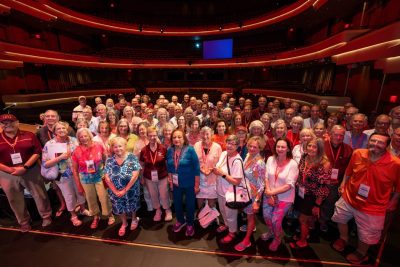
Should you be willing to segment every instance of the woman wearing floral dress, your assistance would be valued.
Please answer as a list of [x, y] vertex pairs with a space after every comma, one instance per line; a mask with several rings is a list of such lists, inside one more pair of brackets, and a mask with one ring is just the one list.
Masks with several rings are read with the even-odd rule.
[[247, 143], [248, 153], [245, 159], [244, 164], [244, 170], [245, 176], [249, 186], [250, 186], [249, 191], [251, 194], [252, 203], [247, 206], [244, 211], [247, 215], [247, 227], [246, 234], [243, 240], [234, 247], [236, 251], [243, 251], [252, 245], [250, 239], [252, 235], [253, 231], [255, 227], [255, 215], [260, 207], [260, 202], [262, 194], [264, 187], [264, 179], [266, 168], [264, 158], [260, 155], [260, 151], [264, 150], [265, 143], [264, 139], [258, 136], [254, 136], [249, 139]]
[[128, 225], [127, 220], [127, 213], [132, 215], [132, 220], [130, 228], [131, 230], [135, 230], [137, 228], [139, 219], [136, 216], [136, 212], [140, 207], [140, 184], [138, 179], [139, 173], [141, 168], [137, 157], [127, 151], [126, 147], [127, 143], [125, 139], [121, 137], [115, 137], [110, 141], [110, 145], [113, 155], [106, 160], [105, 173], [105, 180], [109, 187], [108, 190], [112, 206], [113, 213], [120, 216], [122, 223], [121, 227], [118, 232], [119, 236], [124, 236]]

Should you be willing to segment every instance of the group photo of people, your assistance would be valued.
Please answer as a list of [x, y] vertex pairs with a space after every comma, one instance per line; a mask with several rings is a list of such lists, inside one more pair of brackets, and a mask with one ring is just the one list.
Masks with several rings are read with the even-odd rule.
[[[350, 102], [340, 106], [330, 106], [326, 99], [316, 103], [306, 103], [287, 98], [274, 98], [260, 95], [252, 98], [238, 97], [224, 93], [217, 96], [218, 101], [212, 102], [208, 93], [196, 96], [187, 94], [166, 96], [133, 95], [131, 100], [123, 94], [110, 98], [79, 96], [77, 106], [70, 111], [71, 117], [62, 119], [55, 105], [40, 115], [41, 122], [36, 133], [21, 130], [19, 123], [24, 119], [10, 113], [0, 114], [0, 183], [21, 232], [32, 231], [32, 219], [24, 201], [24, 189], [29, 190], [41, 219], [41, 226], [46, 229], [63, 216], [68, 215], [68, 223], [77, 229], [87, 227], [95, 231], [103, 220], [108, 225], [118, 225], [115, 236], [124, 237], [141, 227], [141, 210], [156, 223], [171, 224], [173, 233], [183, 232], [187, 239], [196, 238], [196, 233], [201, 229], [216, 231], [218, 244], [230, 244], [236, 252], [244, 252], [254, 244], [254, 235], [268, 242], [267, 249], [273, 253], [287, 245], [292, 250], [301, 250], [309, 247], [310, 232], [321, 234], [333, 231], [337, 236], [329, 248], [343, 254], [351, 239], [358, 241], [353, 251], [343, 256], [352, 264], [362, 264], [369, 261], [369, 248], [380, 243], [390, 215], [397, 210], [400, 191], [400, 106], [395, 107], [386, 114], [364, 114]], [[296, 225], [295, 234], [288, 240], [285, 236], [285, 228]], [[55, 193], [53, 199], [47, 193], [49, 186]], [[256, 228], [260, 224], [265, 225], [263, 232]]]

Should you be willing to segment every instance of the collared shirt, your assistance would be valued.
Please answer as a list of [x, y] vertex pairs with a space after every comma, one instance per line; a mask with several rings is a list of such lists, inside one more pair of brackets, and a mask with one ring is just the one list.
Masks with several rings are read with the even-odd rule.
[[366, 134], [362, 133], [360, 135], [356, 136], [353, 135], [351, 131], [346, 131], [345, 134], [343, 143], [350, 145], [352, 148], [353, 149], [367, 148], [368, 140], [368, 138]]
[[304, 118], [303, 124], [303, 128], [313, 128], [314, 125], [318, 123], [324, 123], [324, 120], [319, 118], [318, 119], [315, 123], [311, 118], [306, 118], [305, 120]]
[[[47, 142], [55, 137], [55, 133], [48, 128], [48, 126], [43, 126], [43, 127], [39, 129], [36, 133], [36, 136], [39, 140], [42, 146], [44, 146]], [[76, 134], [72, 127], [69, 126], [68, 129], [68, 136], [73, 137], [75, 137]]]
[[[393, 191], [400, 192], [400, 159], [394, 157], [387, 151], [379, 160], [372, 162], [369, 158], [369, 149], [358, 149], [353, 152], [353, 155], [347, 168], [345, 174], [350, 177], [346, 183], [344, 189], [343, 197], [351, 206], [359, 211], [364, 212], [368, 214], [381, 216], [385, 215], [386, 209]], [[363, 184], [369, 187], [368, 198], [362, 197], [358, 194], [361, 184]]]
[[89, 130], [93, 133], [98, 134], [98, 126], [100, 121], [99, 121], [98, 117], [95, 117], [93, 116], [90, 121], [89, 124]]
[[337, 147], [334, 147], [329, 141], [325, 141], [324, 143], [324, 147], [325, 153], [329, 160], [333, 169], [338, 169], [338, 176], [336, 180], [331, 180], [331, 184], [340, 184], [343, 179], [345, 172], [346, 169], [350, 161], [351, 155], [352, 157], [353, 150], [349, 145], [342, 143]]
[[140, 162], [144, 162], [143, 177], [147, 179], [151, 180], [151, 171], [156, 170], [158, 171], [158, 178], [161, 179], [166, 178], [168, 174], [167, 169], [166, 162], [165, 158], [166, 160], [167, 149], [161, 144], [157, 144], [157, 148], [154, 152], [150, 149], [150, 145], [148, 144], [141, 150], [140, 155]]
[[[5, 165], [9, 167], [23, 166], [25, 162], [29, 160], [32, 155], [36, 154], [40, 155], [42, 150], [41, 144], [34, 134], [30, 132], [26, 131], [18, 130], [18, 131], [14, 138], [10, 138], [6, 136], [4, 132], [0, 134], [0, 163]], [[19, 152], [23, 163], [18, 164], [14, 164], [11, 158], [11, 154], [14, 154]]]

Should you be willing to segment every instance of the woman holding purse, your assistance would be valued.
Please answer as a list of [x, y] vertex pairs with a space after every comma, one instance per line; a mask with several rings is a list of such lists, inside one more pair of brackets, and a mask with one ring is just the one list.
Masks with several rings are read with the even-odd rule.
[[238, 186], [244, 178], [243, 165], [242, 160], [237, 150], [239, 143], [238, 137], [234, 135], [229, 135], [226, 139], [226, 151], [222, 152], [218, 162], [213, 172], [218, 175], [217, 182], [217, 187], [218, 203], [225, 225], [221, 225], [216, 231], [220, 233], [228, 229], [229, 233], [225, 237], [221, 239], [220, 243], [230, 243], [235, 238], [237, 230], [237, 221], [238, 209], [232, 209], [226, 206], [226, 200], [225, 196], [228, 191], [231, 190], [233, 185]]
[[[71, 157], [72, 153], [78, 145], [76, 138], [68, 136], [68, 130], [69, 124], [66, 122], [57, 122], [54, 127], [54, 129], [56, 136], [45, 144], [42, 155], [42, 164], [47, 168], [57, 166], [59, 173], [59, 175], [55, 182], [60, 189], [66, 203], [67, 209], [70, 212], [71, 216], [70, 220], [74, 226], [78, 226], [82, 225], [82, 221], [78, 217], [75, 210], [78, 206], [81, 214], [89, 215], [89, 211], [85, 209], [85, 198], [84, 194], [80, 194], [78, 191], [72, 175], [72, 166]], [[56, 146], [62, 144], [66, 144], [66, 151], [60, 154], [50, 155], [51, 146]]]
[[251, 196], [252, 203], [247, 206], [244, 211], [247, 215], [247, 224], [246, 235], [244, 239], [233, 248], [238, 251], [243, 251], [252, 245], [250, 239], [255, 228], [255, 215], [259, 209], [260, 205], [261, 196], [264, 188], [265, 166], [264, 158], [260, 155], [260, 151], [264, 150], [265, 143], [264, 139], [258, 136], [250, 138], [247, 143], [248, 153], [245, 159], [244, 164], [244, 171], [246, 179], [250, 188]]
[[267, 171], [265, 175], [265, 187], [263, 203], [263, 217], [269, 229], [267, 233], [262, 234], [261, 239], [266, 240], [274, 238], [269, 246], [269, 250], [276, 251], [280, 245], [283, 231], [282, 228], [282, 220], [293, 203], [295, 196], [295, 185], [299, 172], [297, 164], [292, 158], [290, 141], [285, 138], [279, 138], [275, 144], [273, 152], [273, 156], [269, 157], [266, 164]]

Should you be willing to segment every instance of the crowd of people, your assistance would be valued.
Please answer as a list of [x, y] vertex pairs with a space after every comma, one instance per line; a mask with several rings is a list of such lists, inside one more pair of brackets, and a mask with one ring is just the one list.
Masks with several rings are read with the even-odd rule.
[[[328, 222], [332, 221], [337, 224], [340, 236], [332, 245], [335, 250], [343, 252], [349, 240], [348, 222], [354, 217], [359, 238], [357, 249], [345, 257], [352, 263], [362, 263], [368, 259], [368, 248], [380, 241], [387, 213], [396, 210], [400, 191], [400, 106], [393, 108], [390, 113], [377, 116], [373, 126], [369, 127], [368, 118], [350, 103], [329, 112], [326, 99], [315, 105], [302, 105], [290, 99], [268, 101], [264, 96], [258, 97], [258, 104], [242, 97], [237, 100], [223, 93], [219, 102], [211, 103], [207, 94], [203, 94], [200, 100], [185, 94], [181, 103], [175, 95], [169, 100], [162, 95], [152, 104], [148, 95], [136, 95], [129, 103], [122, 94], [118, 96], [118, 104], [111, 98], [106, 100], [96, 97], [94, 107], [88, 106], [86, 96], [79, 96], [79, 105], [72, 110], [73, 127], [61, 120], [56, 110], [47, 110], [43, 116], [43, 125], [36, 134], [19, 130], [19, 120], [12, 114], [0, 114], [1, 133], [0, 138], [0, 185], [7, 197], [22, 232], [30, 231], [30, 216], [25, 206], [23, 188], [29, 190], [43, 219], [42, 226], [46, 227], [68, 210], [72, 226], [82, 226], [82, 216], [92, 216], [91, 229], [97, 229], [100, 219], [107, 218], [108, 225], [114, 224], [118, 215], [122, 223], [117, 235], [124, 236], [127, 230], [134, 231], [139, 225], [138, 211], [144, 202], [148, 211], [153, 211], [154, 222], [173, 221], [172, 207], [177, 217], [172, 229], [176, 233], [184, 229], [187, 237], [195, 235], [196, 209], [201, 210], [205, 205], [220, 212], [222, 220], [216, 231], [226, 233], [219, 242], [230, 243], [234, 241], [240, 228], [247, 235], [233, 247], [240, 252], [251, 246], [251, 237], [255, 229], [257, 213], [261, 213], [268, 230], [260, 236], [264, 240], [272, 239], [268, 249], [275, 252], [281, 244], [283, 235], [282, 223], [289, 210], [299, 222], [300, 232], [289, 245], [293, 250], [307, 247], [310, 228], [318, 225], [321, 231], [328, 231]], [[234, 188], [246, 188], [250, 200], [246, 207], [238, 209], [228, 204], [228, 197]], [[57, 194], [60, 205], [53, 216], [44, 183], [50, 183]], [[238, 215], [242, 212], [247, 216], [247, 224], [238, 227]], [[49, 174], [54, 170], [56, 175]]]

